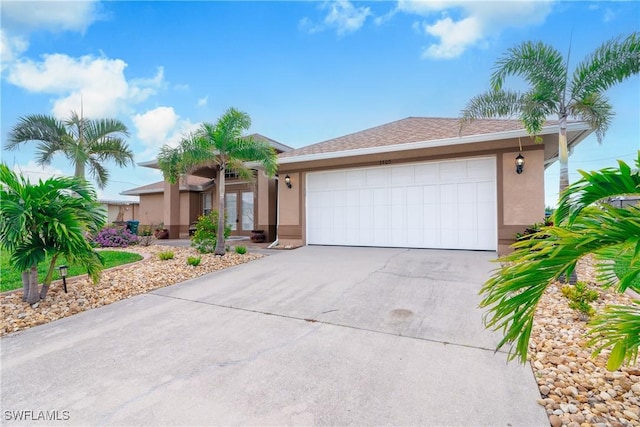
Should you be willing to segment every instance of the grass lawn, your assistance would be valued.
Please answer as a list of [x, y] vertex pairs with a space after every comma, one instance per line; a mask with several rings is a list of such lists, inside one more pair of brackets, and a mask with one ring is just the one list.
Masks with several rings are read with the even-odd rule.
[[[5, 251], [0, 251], [0, 291], [3, 292], [15, 289], [22, 288], [22, 284], [21, 273], [14, 270], [10, 267], [9, 253]], [[99, 252], [103, 260], [104, 268], [108, 268], [141, 260], [143, 257], [137, 253], [117, 251], [104, 250]], [[50, 259], [48, 256], [46, 261], [38, 265], [38, 269], [39, 283], [42, 283], [46, 275]], [[69, 265], [68, 277], [76, 276], [86, 274], [86, 270], [79, 266]], [[56, 262], [56, 266], [67, 264], [63, 257]], [[57, 269], [53, 274], [53, 280], [60, 279]]]

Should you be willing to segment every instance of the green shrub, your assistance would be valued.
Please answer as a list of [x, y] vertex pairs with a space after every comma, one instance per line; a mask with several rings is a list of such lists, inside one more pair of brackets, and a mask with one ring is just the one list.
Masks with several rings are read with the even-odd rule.
[[[554, 226], [553, 221], [551, 217], [546, 217], [542, 222], [533, 224], [529, 227], [525, 229], [524, 233], [516, 233], [515, 236], [517, 240], [531, 239], [533, 234], [537, 233], [543, 228], [541, 227]], [[547, 235], [536, 237], [536, 239], [544, 239], [548, 237]]]
[[[200, 253], [210, 253], [214, 252], [217, 238], [218, 211], [214, 210], [209, 213], [210, 214], [200, 216], [195, 226], [195, 231], [191, 240], [191, 245], [197, 249]], [[227, 225], [225, 225], [224, 235], [225, 239], [228, 238], [231, 232], [231, 228]]]
[[237, 246], [235, 248], [235, 252], [238, 254], [242, 254], [240, 255], [246, 254], [247, 250], [248, 249], [244, 246]]
[[201, 257], [195, 257], [189, 256], [187, 259], [187, 263], [192, 266], [196, 267], [197, 266], [201, 263]]
[[167, 251], [163, 251], [158, 253], [158, 258], [161, 260], [169, 260], [174, 258], [174, 252], [169, 250]]
[[569, 301], [569, 307], [581, 313], [587, 317], [591, 316], [596, 313], [590, 303], [598, 299], [599, 295], [597, 291], [589, 288], [585, 282], [578, 282], [573, 286], [567, 285], [562, 287], [561, 292]]

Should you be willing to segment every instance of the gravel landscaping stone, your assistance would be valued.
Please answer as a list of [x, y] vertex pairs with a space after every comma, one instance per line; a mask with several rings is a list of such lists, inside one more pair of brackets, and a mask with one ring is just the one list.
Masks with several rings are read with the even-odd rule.
[[[191, 247], [170, 247], [158, 245], [152, 245], [147, 247], [137, 246], [127, 248], [122, 250], [140, 253], [146, 258], [141, 261], [103, 271], [99, 282], [95, 285], [85, 275], [67, 279], [68, 294], [63, 292], [61, 281], [56, 281], [52, 284], [46, 299], [41, 301], [32, 307], [22, 301], [23, 290], [4, 293], [0, 296], [0, 336], [12, 333], [105, 305], [159, 288], [171, 285], [215, 271], [239, 265], [262, 257], [263, 255], [252, 253], [241, 255], [234, 253], [228, 253], [221, 257], [210, 254], [201, 254]], [[172, 250], [175, 258], [168, 260], [160, 260], [156, 254]], [[189, 256], [201, 257], [201, 263], [196, 267], [186, 264]]]
[[[539, 386], [541, 397], [537, 402], [546, 409], [551, 426], [578, 426], [582, 427], [609, 426], [640, 426], [640, 366], [624, 367], [612, 373], [606, 369], [606, 362], [610, 351], [604, 351], [596, 358], [591, 358], [591, 348], [585, 348], [587, 327], [577, 312], [568, 307], [568, 301], [561, 293], [562, 284], [555, 283], [549, 286], [537, 309], [530, 344], [530, 362]], [[578, 264], [578, 279], [588, 283], [599, 292], [600, 298], [592, 304], [598, 313], [607, 304], [630, 305], [631, 298], [626, 295], [621, 295], [612, 290], [598, 287], [592, 259], [587, 257]]]

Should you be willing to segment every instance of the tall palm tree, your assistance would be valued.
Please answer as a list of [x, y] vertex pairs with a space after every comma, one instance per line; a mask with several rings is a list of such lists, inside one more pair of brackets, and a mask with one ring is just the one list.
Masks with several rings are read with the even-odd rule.
[[[31, 304], [45, 298], [52, 280], [56, 260], [62, 255], [70, 263], [84, 265], [92, 279], [97, 280], [102, 265], [98, 255], [85, 237], [85, 233], [96, 233], [105, 223], [103, 207], [97, 202], [95, 192], [87, 182], [79, 178], [64, 177], [52, 178], [32, 184], [12, 171], [4, 164], [0, 164], [0, 198], [2, 202], [0, 206], [0, 247], [10, 252], [12, 267], [23, 272], [22, 276], [24, 289], [23, 300]], [[38, 292], [37, 264], [45, 260], [46, 255], [50, 255], [51, 259], [46, 277], [43, 282], [42, 290]]]
[[72, 111], [69, 119], [62, 121], [51, 116], [35, 114], [26, 116], [19, 119], [18, 124], [11, 129], [6, 147], [9, 151], [16, 149], [22, 144], [32, 141], [38, 142], [36, 157], [37, 163], [44, 166], [50, 164], [55, 154], [59, 153], [64, 154], [75, 167], [74, 176], [85, 179], [85, 169], [88, 168], [91, 177], [95, 179], [99, 188], [104, 188], [108, 181], [109, 173], [102, 163], [106, 161], [113, 161], [117, 166], [125, 167], [129, 164], [134, 165], [133, 154], [122, 137], [128, 136], [128, 129], [121, 121], [114, 119], [106, 119], [90, 120]]
[[173, 184], [178, 180], [180, 175], [202, 166], [208, 166], [216, 169], [216, 187], [219, 200], [218, 230], [215, 255], [224, 255], [225, 249], [224, 229], [225, 225], [225, 171], [231, 170], [244, 179], [253, 179], [253, 171], [243, 163], [249, 161], [254, 161], [262, 164], [267, 175], [273, 176], [277, 170], [277, 156], [274, 148], [267, 143], [243, 136], [243, 132], [250, 128], [251, 120], [249, 115], [232, 107], [227, 110], [214, 124], [204, 122], [199, 129], [181, 141], [178, 147], [174, 148], [165, 145], [161, 149], [158, 159], [158, 163], [166, 180]]
[[[620, 293], [630, 288], [640, 293], [640, 206], [617, 208], [605, 203], [595, 203], [620, 195], [640, 195], [640, 171], [619, 160], [619, 168], [609, 168], [589, 173], [581, 171], [582, 179], [571, 185], [562, 193], [558, 208], [554, 214], [554, 226], [544, 228], [529, 240], [518, 241], [512, 246], [516, 251], [498, 260], [502, 266], [483, 286], [481, 306], [489, 309], [485, 320], [488, 327], [503, 331], [504, 336], [497, 348], [513, 342], [510, 352], [511, 359], [518, 356], [525, 362], [536, 307], [548, 285], [565, 274], [571, 274], [580, 258], [590, 253], [596, 257], [599, 281], [606, 286], [614, 286]], [[631, 306], [607, 306], [605, 312], [591, 320], [590, 345], [594, 345], [596, 354], [605, 348], [612, 348], [607, 367], [615, 371], [623, 362], [632, 363], [636, 362], [640, 343], [640, 301], [634, 301]], [[640, 150], [635, 166], [640, 169]]]
[[[558, 50], [541, 42], [525, 42], [508, 50], [496, 63], [491, 78], [491, 90], [471, 99], [461, 113], [461, 123], [483, 118], [508, 117], [519, 116], [529, 134], [538, 135], [548, 117], [557, 116], [559, 127], [558, 147], [560, 170], [559, 192], [569, 185], [568, 166], [567, 119], [576, 119], [588, 123], [596, 133], [597, 139], [601, 142], [614, 114], [613, 109], [604, 93], [609, 88], [640, 72], [640, 42], [639, 33], [635, 32], [625, 37], [615, 38], [605, 42], [576, 66], [571, 75], [569, 71], [569, 56], [565, 60]], [[530, 85], [525, 93], [501, 89], [507, 76], [520, 76]]]

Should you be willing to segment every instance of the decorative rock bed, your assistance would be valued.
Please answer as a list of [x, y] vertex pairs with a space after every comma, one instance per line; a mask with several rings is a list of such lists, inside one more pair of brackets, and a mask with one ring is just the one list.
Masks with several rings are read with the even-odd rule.
[[[105, 305], [159, 288], [171, 285], [215, 271], [245, 263], [263, 257], [259, 254], [249, 253], [243, 255], [228, 253], [222, 257], [211, 254], [200, 254], [194, 248], [153, 245], [148, 247], [138, 246], [130, 247], [122, 250], [141, 253], [146, 258], [138, 262], [103, 271], [99, 282], [95, 285], [85, 275], [67, 279], [68, 294], [64, 293], [61, 282], [57, 281], [52, 284], [47, 297], [32, 308], [22, 301], [22, 290], [4, 293], [0, 297], [0, 336], [19, 331], [34, 326], [46, 323], [90, 309]], [[157, 253], [169, 251], [174, 253], [173, 259], [163, 261], [158, 258]], [[201, 263], [196, 267], [186, 264], [189, 256], [201, 257]]]
[[[587, 327], [574, 310], [568, 307], [568, 301], [560, 292], [562, 285], [556, 283], [549, 286], [537, 309], [530, 345], [530, 360], [541, 394], [538, 403], [546, 409], [552, 427], [564, 426], [571, 427], [640, 426], [640, 366], [627, 367], [610, 373], [605, 366], [610, 351], [604, 351], [595, 359], [591, 358], [591, 348], [585, 348]], [[603, 289], [593, 286], [600, 294], [600, 298], [592, 304], [598, 313], [607, 304], [630, 305], [630, 298], [626, 295], [620, 295], [609, 289]], [[596, 283], [592, 260], [586, 257], [578, 265], [578, 279], [592, 284]]]

